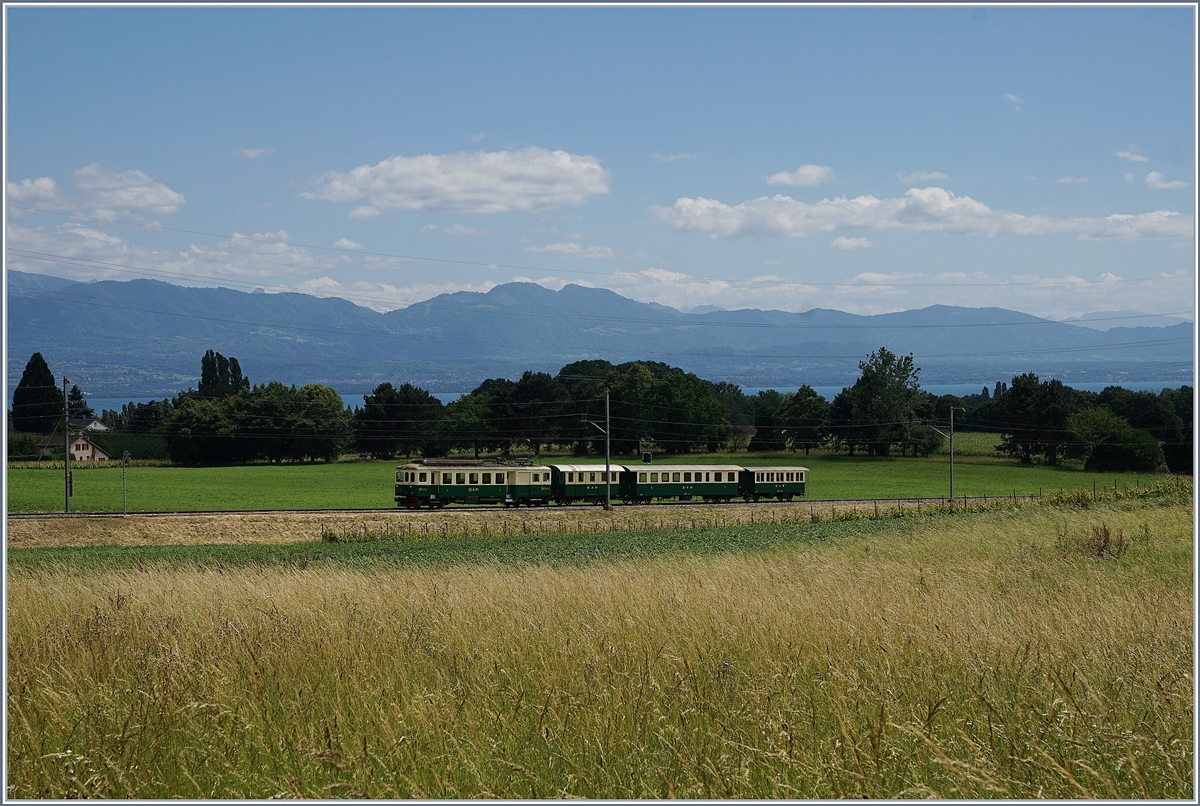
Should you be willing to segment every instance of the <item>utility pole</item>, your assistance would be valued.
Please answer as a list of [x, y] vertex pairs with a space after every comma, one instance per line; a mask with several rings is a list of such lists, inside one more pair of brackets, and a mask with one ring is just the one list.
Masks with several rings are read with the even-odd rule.
[[582, 421], [592, 425], [602, 432], [605, 436], [606, 448], [605, 474], [606, 495], [604, 507], [605, 511], [611, 511], [611, 489], [610, 434], [609, 399], [609, 390], [605, 389], [605, 427], [602, 428], [599, 424], [588, 419], [586, 413], [583, 417]]
[[606, 448], [606, 490], [605, 511], [611, 511], [611, 482], [610, 459], [610, 434], [611, 430], [609, 412], [609, 390], [605, 389], [605, 409], [606, 421], [605, 426]]
[[64, 412], [64, 459], [65, 513], [70, 514], [71, 485], [70, 462], [70, 428], [69, 419], [68, 378], [64, 375], [63, 380]]
[[949, 449], [950, 453], [949, 468], [949, 497], [952, 505], [954, 498], [954, 412], [956, 408], [965, 412], [966, 408], [950, 406], [950, 429], [948, 435], [935, 427], [932, 428], [943, 436], [947, 436], [949, 440]]
[[123, 516], [127, 518], [127, 496], [126, 475], [126, 471], [130, 457], [129, 453], [127, 450], [123, 452], [122, 463], [122, 477], [123, 499]]

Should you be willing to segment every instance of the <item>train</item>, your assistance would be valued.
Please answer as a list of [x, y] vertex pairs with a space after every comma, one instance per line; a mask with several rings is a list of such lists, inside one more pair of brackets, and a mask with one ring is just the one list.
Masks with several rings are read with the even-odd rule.
[[806, 495], [808, 468], [796, 466], [745, 467], [734, 465], [681, 464], [677, 465], [611, 465], [607, 470], [603, 464], [536, 464], [529, 462], [507, 463], [495, 461], [430, 459], [416, 461], [396, 467], [395, 501], [398, 508], [417, 509], [423, 506], [436, 509], [452, 504], [489, 505], [501, 504], [506, 507], [585, 504], [604, 504], [606, 497], [628, 504], [648, 504], [656, 501], [689, 501], [697, 499], [712, 503], [724, 503], [739, 498], [750, 503], [765, 500], [789, 501]]

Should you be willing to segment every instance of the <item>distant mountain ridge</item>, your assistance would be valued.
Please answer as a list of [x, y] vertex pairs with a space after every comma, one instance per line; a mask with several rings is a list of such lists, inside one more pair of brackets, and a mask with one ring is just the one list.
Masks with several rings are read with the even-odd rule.
[[1190, 320], [1175, 316], [1158, 315], [1129, 310], [1105, 311], [1090, 312], [1077, 317], [1066, 318], [1058, 321], [1080, 325], [1099, 330], [1107, 330], [1113, 327], [1145, 326], [1162, 327], [1178, 324], [1190, 324]]
[[679, 366], [714, 381], [725, 380], [751, 387], [794, 388], [800, 384], [831, 385], [853, 382], [859, 361], [879, 346], [915, 356], [924, 383], [991, 382], [1027, 371], [1074, 381], [1163, 381], [1165, 386], [1191, 382], [1193, 327], [1188, 322], [1165, 327], [1114, 327], [1106, 331], [1043, 319], [1007, 309], [942, 306], [865, 317], [825, 308], [798, 313], [753, 309], [684, 313], [669, 307], [629, 299], [609, 290], [570, 285], [556, 292], [532, 283], [508, 283], [485, 292], [448, 293], [383, 314], [342, 299], [187, 287], [147, 279], [78, 283], [42, 275], [9, 271], [8, 379], [14, 387], [30, 354], [40, 350], [56, 374], [68, 374], [91, 396], [160, 396], [195, 385], [202, 353], [209, 348], [237, 357], [252, 382], [326, 383], [347, 394], [368, 390], [381, 381], [408, 381], [440, 391], [468, 391], [486, 377], [514, 377], [527, 368], [549, 372], [578, 359], [655, 360]]

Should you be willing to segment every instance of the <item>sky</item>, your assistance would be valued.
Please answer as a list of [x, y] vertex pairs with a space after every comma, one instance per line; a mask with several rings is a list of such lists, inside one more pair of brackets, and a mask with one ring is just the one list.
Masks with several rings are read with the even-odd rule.
[[997, 306], [1060, 319], [1100, 310], [1194, 314], [1196, 262], [1195, 8], [1189, 6], [1135, 7], [248, 8], [8, 7], [6, 14], [6, 267], [86, 280], [149, 277], [176, 283], [339, 296], [382, 312], [453, 291], [483, 291], [516, 279], [553, 288], [576, 282], [679, 308], [838, 309], [867, 315], [934, 305]]

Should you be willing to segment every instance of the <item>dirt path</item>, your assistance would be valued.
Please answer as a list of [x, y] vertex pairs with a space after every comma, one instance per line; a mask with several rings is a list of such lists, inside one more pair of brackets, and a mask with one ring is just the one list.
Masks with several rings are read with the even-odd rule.
[[[608, 514], [598, 507], [544, 508], [521, 510], [358, 513], [201, 514], [193, 515], [26, 519], [7, 518], [8, 548], [127, 545], [265, 544], [321, 541], [323, 531], [348, 536], [365, 531], [394, 538], [449, 537], [466, 536], [489, 537], [524, 534], [630, 531], [782, 523], [851, 516], [890, 516], [898, 509], [917, 510], [916, 502], [797, 502], [789, 504], [640, 507], [619, 508]], [[924, 510], [937, 509], [939, 504], [924, 502]]]

